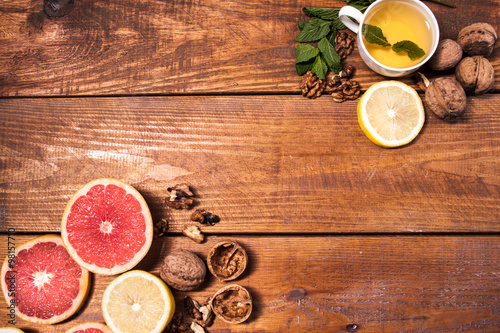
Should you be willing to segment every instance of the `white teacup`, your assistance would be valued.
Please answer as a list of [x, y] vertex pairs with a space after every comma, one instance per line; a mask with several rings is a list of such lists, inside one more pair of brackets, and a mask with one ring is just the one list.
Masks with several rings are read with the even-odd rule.
[[412, 73], [416, 71], [432, 57], [437, 47], [439, 40], [439, 27], [436, 18], [428, 7], [420, 1], [416, 0], [398, 0], [399, 3], [409, 3], [418, 9], [424, 16], [428, 23], [432, 38], [430, 50], [426, 53], [422, 60], [415, 65], [405, 68], [396, 68], [385, 65], [376, 60], [373, 56], [369, 54], [364, 43], [363, 37], [361, 32], [361, 28], [364, 23], [365, 18], [369, 17], [370, 13], [378, 9], [382, 4], [395, 1], [393, 0], [378, 0], [370, 5], [363, 14], [356, 8], [349, 6], [342, 7], [339, 12], [339, 18], [345, 26], [357, 34], [357, 40], [359, 53], [366, 64], [375, 72], [388, 77], [401, 77]]

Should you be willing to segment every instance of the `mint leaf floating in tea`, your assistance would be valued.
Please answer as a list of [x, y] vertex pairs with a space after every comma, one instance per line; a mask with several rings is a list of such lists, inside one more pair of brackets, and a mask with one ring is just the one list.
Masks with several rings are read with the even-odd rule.
[[326, 37], [325, 37], [320, 40], [318, 44], [318, 48], [322, 55], [329, 69], [337, 73], [342, 70], [341, 59], [335, 50], [334, 46], [332, 45]]
[[392, 44], [388, 43], [387, 39], [383, 34], [382, 29], [374, 25], [364, 24], [362, 26], [362, 33], [367, 42], [373, 44], [379, 45], [384, 47], [389, 46]]
[[411, 41], [407, 40], [403, 40], [396, 43], [392, 46], [392, 50], [396, 52], [407, 52], [407, 53], [411, 60], [415, 60], [420, 58], [424, 56], [425, 55], [425, 51], [418, 46], [418, 45]]
[[296, 59], [296, 63], [306, 62], [313, 58], [315, 58], [319, 53], [319, 49], [309, 44], [298, 44], [295, 51]]
[[330, 32], [330, 28], [331, 22], [327, 21], [317, 18], [313, 18], [305, 24], [300, 32], [294, 39], [298, 42], [307, 43], [319, 41], [322, 38], [326, 36]]

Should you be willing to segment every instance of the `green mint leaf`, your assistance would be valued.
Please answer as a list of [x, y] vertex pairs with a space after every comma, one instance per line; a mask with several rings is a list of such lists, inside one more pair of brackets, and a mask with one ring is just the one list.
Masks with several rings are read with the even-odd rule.
[[302, 9], [304, 14], [308, 16], [318, 18], [324, 20], [331, 21], [333, 26], [339, 30], [347, 28], [340, 20], [338, 16], [340, 9], [336, 8], [315, 8], [305, 7]]
[[326, 37], [331, 45], [333, 46], [337, 45], [336, 44], [335, 38], [337, 33], [337, 29], [334, 27], [333, 26], [330, 32]]
[[314, 62], [315, 62], [315, 58], [313, 58], [308, 61], [295, 64], [296, 70], [298, 75], [300, 76], [304, 75], [307, 71], [312, 70]]
[[316, 57], [311, 70], [319, 79], [324, 80], [328, 69], [324, 59], [319, 55]]
[[342, 63], [340, 62], [336, 64], [335, 65], [335, 66], [329, 69], [332, 71], [337, 74], [344, 69], [343, 68]]
[[299, 20], [298, 23], [298, 27], [300, 31], [302, 31], [307, 22]]
[[340, 56], [338, 54], [335, 50], [334, 46], [330, 43], [326, 37], [325, 37], [320, 40], [318, 44], [318, 48], [322, 55], [324, 60], [326, 63], [329, 69], [332, 70], [339, 67], [341, 60]]
[[379, 45], [384, 47], [389, 46], [392, 44], [388, 43], [387, 39], [383, 34], [382, 29], [374, 25], [364, 24], [362, 26], [362, 33], [367, 42], [373, 44]]
[[319, 53], [319, 49], [309, 44], [298, 44], [295, 51], [296, 57], [296, 63], [306, 62], [307, 61], [316, 57]]
[[415, 60], [420, 58], [424, 56], [426, 54], [424, 50], [419, 47], [418, 45], [411, 41], [407, 40], [403, 40], [396, 43], [392, 46], [392, 50], [396, 52], [407, 52], [407, 53], [411, 60]]
[[327, 8], [315, 8], [305, 7], [302, 9], [305, 15], [312, 17], [316, 17], [321, 19], [326, 20], [332, 21], [338, 18], [339, 9]]
[[351, 6], [356, 8], [362, 12], [364, 12], [369, 5], [370, 5], [377, 0], [344, 0], [345, 2]]
[[306, 43], [315, 42], [326, 36], [330, 31], [330, 22], [322, 20], [317, 18], [313, 18], [307, 22], [304, 26], [302, 30], [294, 39], [298, 42]]

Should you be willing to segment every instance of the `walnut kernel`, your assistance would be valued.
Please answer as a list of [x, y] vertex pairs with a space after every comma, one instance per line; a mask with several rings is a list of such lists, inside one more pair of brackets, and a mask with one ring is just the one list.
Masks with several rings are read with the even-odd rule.
[[234, 280], [242, 274], [246, 267], [248, 260], [247, 252], [235, 241], [228, 240], [228, 241], [219, 242], [211, 249], [207, 257], [207, 265], [211, 273], [220, 281], [227, 281]]
[[175, 289], [183, 291], [189, 291], [197, 288], [204, 282], [206, 274], [206, 267], [202, 259], [194, 253], [188, 250], [179, 249], [172, 252], [166, 256], [160, 269], [160, 276], [168, 285]]
[[216, 215], [209, 212], [204, 209], [196, 209], [191, 216], [191, 220], [199, 222], [201, 224], [205, 224], [213, 226], [214, 225], [219, 222], [220, 222], [220, 218]]
[[488, 60], [482, 56], [465, 57], [458, 65], [456, 69], [456, 78], [467, 92], [472, 92], [476, 95], [485, 94], [493, 85], [495, 80], [494, 73], [494, 68]]
[[184, 225], [183, 230], [182, 228], [182, 233], [197, 243], [202, 243], [204, 240], [204, 236], [196, 225]]
[[227, 323], [234, 324], [238, 324], [243, 322], [248, 319], [252, 311], [252, 298], [248, 290], [243, 287], [236, 284], [232, 284], [218, 290], [210, 301], [210, 304], [216, 316]]
[[192, 193], [188, 184], [183, 183], [175, 186], [167, 188], [167, 191], [170, 192], [170, 196], [165, 200], [167, 206], [177, 209], [186, 209], [193, 205], [194, 201], [193, 198], [194, 194]]

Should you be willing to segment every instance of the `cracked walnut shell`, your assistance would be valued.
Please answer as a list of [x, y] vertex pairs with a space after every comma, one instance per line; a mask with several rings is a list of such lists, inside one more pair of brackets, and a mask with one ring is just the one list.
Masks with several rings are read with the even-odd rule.
[[243, 322], [248, 319], [252, 311], [252, 298], [248, 290], [243, 287], [236, 284], [232, 284], [218, 290], [210, 301], [212, 309], [216, 316], [225, 322], [232, 324], [238, 324]]
[[246, 268], [248, 260], [247, 252], [235, 241], [228, 240], [217, 243], [210, 251], [207, 257], [207, 265], [211, 273], [220, 281], [228, 281], [233, 280], [240, 276]]
[[175, 289], [183, 291], [189, 291], [197, 288], [204, 282], [206, 274], [206, 267], [202, 259], [193, 252], [188, 250], [179, 249], [172, 252], [166, 256], [160, 269], [160, 276], [168, 285]]
[[481, 95], [486, 93], [493, 85], [495, 81], [494, 72], [494, 68], [488, 60], [482, 56], [465, 57], [458, 65], [456, 68], [456, 78], [467, 92], [472, 92], [476, 95]]

